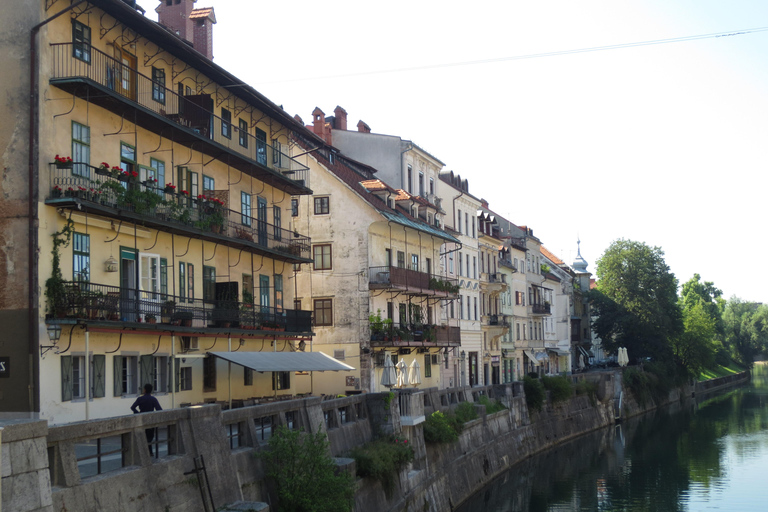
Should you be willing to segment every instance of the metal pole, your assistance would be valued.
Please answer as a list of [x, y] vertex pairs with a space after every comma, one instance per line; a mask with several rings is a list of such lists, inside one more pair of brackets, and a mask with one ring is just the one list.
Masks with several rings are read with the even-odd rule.
[[[228, 383], [229, 409], [232, 409], [232, 392], [231, 369], [231, 361], [228, 361]], [[231, 345], [231, 333], [228, 338], [228, 352], [232, 352]]]
[[85, 335], [85, 369], [85, 419], [89, 421], [89, 415], [90, 387], [90, 363], [89, 340], [89, 332], [86, 328]]
[[171, 349], [172, 349], [171, 356], [171, 391], [172, 401], [171, 408], [175, 408], [176, 369], [175, 346], [175, 335], [172, 335], [171, 338], [172, 342]]

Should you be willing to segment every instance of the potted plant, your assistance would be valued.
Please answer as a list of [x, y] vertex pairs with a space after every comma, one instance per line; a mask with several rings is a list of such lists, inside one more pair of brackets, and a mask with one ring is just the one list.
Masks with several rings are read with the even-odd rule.
[[165, 323], [171, 323], [175, 310], [176, 302], [173, 300], [167, 300], [162, 304], [161, 308], [162, 322]]
[[73, 165], [73, 161], [71, 157], [67, 156], [68, 157], [61, 157], [57, 154], [54, 159], [54, 162], [58, 170], [59, 169], [72, 169]]
[[241, 329], [254, 329], [255, 325], [255, 313], [251, 304], [242, 304], [240, 308], [239, 321]]
[[174, 324], [189, 327], [191, 327], [194, 316], [193, 311], [176, 311], [172, 316], [172, 324], [175, 320], [179, 322], [179, 324]]
[[150, 313], [151, 314], [146, 314], [145, 317], [146, 323], [151, 324], [156, 324], [156, 317], [155, 315]]
[[120, 179], [120, 178], [123, 174], [123, 170], [121, 167], [117, 166], [113, 166], [110, 170], [110, 176], [115, 179]]
[[111, 172], [109, 164], [105, 162], [103, 162], [95, 169], [95, 173], [102, 176], [111, 176]]
[[57, 185], [55, 186], [54, 186], [51, 192], [51, 197], [54, 198], [60, 198], [62, 195], [62, 188]]
[[384, 325], [383, 321], [381, 317], [381, 309], [378, 309], [376, 314], [369, 315], [369, 321], [371, 333], [371, 341], [383, 341], [384, 337]]
[[167, 194], [175, 194], [176, 188], [176, 186], [171, 183], [167, 183], [164, 188], [164, 192]]

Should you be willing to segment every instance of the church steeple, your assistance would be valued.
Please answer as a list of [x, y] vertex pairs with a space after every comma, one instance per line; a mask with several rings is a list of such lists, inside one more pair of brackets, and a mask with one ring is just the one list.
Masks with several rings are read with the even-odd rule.
[[584, 273], [588, 272], [587, 269], [588, 264], [586, 260], [581, 256], [580, 251], [580, 239], [577, 239], [577, 256], [573, 263], [573, 268], [578, 272]]

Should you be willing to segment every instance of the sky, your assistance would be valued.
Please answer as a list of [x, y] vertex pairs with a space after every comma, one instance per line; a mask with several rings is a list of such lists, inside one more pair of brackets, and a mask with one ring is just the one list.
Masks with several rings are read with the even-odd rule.
[[[350, 130], [362, 119], [377, 133], [396, 135], [416, 143], [469, 181], [470, 193], [487, 200], [491, 209], [519, 225], [528, 225], [548, 249], [570, 264], [576, 255], [577, 240], [593, 274], [597, 260], [615, 239], [626, 238], [662, 248], [668, 265], [681, 284], [697, 273], [732, 297], [768, 303], [762, 271], [744, 265], [758, 261], [768, 250], [765, 223], [768, 188], [768, 3], [763, 0], [529, 1], [516, 0], [464, 2], [420, 0], [375, 2], [347, 1], [308, 1], [198, 0], [196, 7], [215, 7], [214, 61], [308, 124], [315, 106], [330, 116], [338, 104], [347, 111]], [[572, 50], [618, 45], [622, 47], [582, 52]], [[685, 41], [635, 45], [631, 44], [681, 38]]]

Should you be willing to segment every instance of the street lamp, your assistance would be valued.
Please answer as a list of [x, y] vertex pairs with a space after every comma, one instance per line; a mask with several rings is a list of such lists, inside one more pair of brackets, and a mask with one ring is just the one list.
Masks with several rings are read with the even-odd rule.
[[47, 324], [47, 332], [50, 340], [55, 343], [60, 339], [62, 329], [60, 324]]

